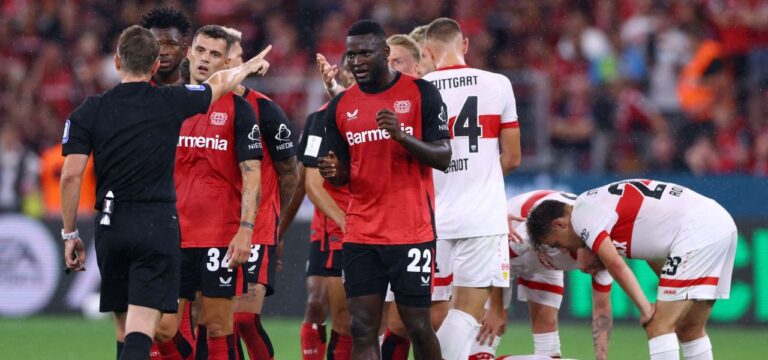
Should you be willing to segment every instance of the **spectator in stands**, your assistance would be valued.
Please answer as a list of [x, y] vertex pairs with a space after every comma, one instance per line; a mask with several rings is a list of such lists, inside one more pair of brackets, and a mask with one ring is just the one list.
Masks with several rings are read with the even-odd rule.
[[31, 200], [34, 195], [39, 194], [38, 184], [39, 158], [34, 152], [23, 144], [19, 128], [15, 124], [7, 122], [0, 129], [0, 213], [7, 212], [21, 212], [29, 204], [24, 202]]

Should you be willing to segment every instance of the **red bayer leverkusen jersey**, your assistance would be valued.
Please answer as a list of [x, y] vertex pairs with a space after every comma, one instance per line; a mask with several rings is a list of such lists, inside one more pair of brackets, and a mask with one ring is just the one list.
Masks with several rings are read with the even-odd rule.
[[[305, 127], [306, 141], [303, 147], [302, 161], [307, 168], [318, 168], [318, 156], [321, 151], [321, 147], [324, 148], [323, 139], [325, 135], [325, 128], [323, 119], [325, 106], [316, 114], [320, 115], [308, 118]], [[316, 214], [319, 214], [318, 223], [321, 233], [321, 251], [336, 250], [341, 250], [344, 234], [340, 227], [331, 218], [326, 216], [316, 206]], [[324, 181], [322, 185], [340, 209], [346, 213], [349, 204], [350, 198], [348, 185], [337, 187], [332, 186], [328, 181]]]
[[242, 179], [239, 163], [243, 161], [262, 158], [262, 148], [259, 129], [253, 109], [244, 99], [229, 92], [212, 104], [207, 113], [194, 116], [186, 120], [182, 126], [177, 146], [176, 156], [175, 179], [182, 248], [219, 247], [227, 247], [239, 228], [241, 219]]
[[[317, 111], [309, 115], [305, 122], [297, 150], [299, 155], [299, 159], [304, 164], [304, 158], [303, 154], [305, 153], [310, 127], [315, 121], [314, 119], [321, 119], [317, 121], [323, 122], [324, 112], [327, 107], [327, 102]], [[310, 225], [310, 242], [320, 242], [324, 237], [324, 228], [325, 216], [319, 209], [315, 207]]]
[[421, 243], [434, 240], [434, 188], [431, 168], [420, 162], [401, 145], [390, 138], [388, 133], [377, 126], [376, 113], [384, 107], [396, 114], [402, 130], [420, 140], [428, 142], [449, 138], [447, 121], [439, 91], [430, 83], [398, 72], [395, 79], [382, 89], [364, 90], [357, 84], [333, 99], [326, 113], [326, 139], [328, 150], [334, 151], [340, 159], [347, 159], [350, 164], [349, 190], [351, 198], [347, 209], [345, 242], [388, 245]]
[[251, 244], [274, 245], [277, 238], [280, 211], [281, 207], [279, 187], [279, 178], [275, 162], [279, 163], [288, 160], [295, 155], [291, 126], [285, 114], [277, 104], [263, 94], [246, 88], [243, 97], [249, 102], [257, 116], [257, 120], [261, 135], [261, 142], [264, 148], [261, 166], [261, 200], [254, 224], [254, 230]]

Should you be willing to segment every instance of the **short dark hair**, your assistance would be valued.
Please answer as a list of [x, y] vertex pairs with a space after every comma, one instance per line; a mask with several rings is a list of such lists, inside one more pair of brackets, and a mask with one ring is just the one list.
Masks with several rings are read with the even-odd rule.
[[127, 72], [139, 75], [147, 74], [151, 72], [153, 66], [159, 55], [159, 44], [157, 39], [153, 33], [147, 29], [139, 25], [134, 25], [125, 29], [121, 34], [118, 41], [118, 47], [117, 52], [123, 67]]
[[385, 39], [387, 35], [381, 25], [374, 21], [369, 19], [363, 19], [365, 20], [360, 20], [352, 24], [348, 30], [347, 36], [354, 36], [371, 34], [378, 38]]
[[429, 24], [425, 35], [425, 39], [430, 40], [436, 40], [444, 42], [452, 41], [457, 35], [462, 37], [462, 31], [459, 23], [452, 19], [446, 17], [442, 17], [436, 19]]
[[176, 28], [183, 36], [187, 36], [191, 27], [190, 23], [186, 16], [181, 11], [168, 7], [161, 8], [156, 8], [145, 14], [141, 17], [140, 25], [148, 29], [156, 28], [161, 29]]
[[552, 200], [545, 200], [533, 208], [526, 219], [526, 229], [531, 242], [535, 248], [540, 248], [542, 239], [549, 234], [552, 221], [565, 215], [566, 204], [560, 201]]
[[222, 26], [216, 25], [205, 25], [196, 31], [194, 36], [195, 40], [199, 35], [204, 35], [207, 37], [215, 39], [222, 39], [226, 41], [226, 52], [228, 53], [231, 47], [234, 42], [234, 38], [228, 34], [226, 30]]

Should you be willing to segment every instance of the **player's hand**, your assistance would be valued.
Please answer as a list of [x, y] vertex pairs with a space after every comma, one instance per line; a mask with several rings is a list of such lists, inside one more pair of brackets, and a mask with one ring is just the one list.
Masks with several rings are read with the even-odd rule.
[[517, 216], [516, 215], [508, 214], [507, 217], [509, 232], [508, 237], [509, 241], [516, 243], [524, 243], [523, 237], [515, 230], [517, 223], [526, 221], [526, 218]]
[[323, 81], [325, 85], [326, 89], [332, 89], [335, 85], [335, 76], [339, 73], [339, 69], [337, 65], [331, 65], [327, 60], [321, 53], [316, 53], [316, 62], [318, 69], [322, 75]]
[[250, 255], [251, 247], [251, 239], [252, 233], [249, 231], [239, 230], [230, 243], [225, 258], [228, 262], [228, 268], [233, 269], [247, 262]]
[[487, 311], [484, 317], [483, 323], [476, 339], [481, 345], [486, 344], [491, 345], [496, 336], [501, 336], [506, 332], [507, 324], [507, 310], [505, 309], [500, 312], [491, 310]]
[[278, 272], [282, 272], [283, 268], [283, 264], [281, 258], [282, 258], [283, 248], [283, 239], [281, 238], [277, 240], [275, 269]]
[[271, 51], [272, 47], [273, 46], [269, 45], [257, 55], [249, 60], [244, 64], [249, 70], [250, 73], [260, 75], [265, 75], [270, 67], [270, 63], [263, 58]]
[[593, 276], [598, 272], [605, 269], [604, 265], [597, 256], [590, 250], [586, 248], [580, 248], [577, 252], [577, 263], [580, 270], [585, 273], [589, 274]]
[[79, 237], [77, 238], [64, 241], [64, 258], [67, 269], [70, 269], [74, 271], [85, 271], [85, 255], [84, 246], [82, 241]]
[[376, 119], [377, 123], [379, 129], [386, 130], [390, 134], [391, 138], [397, 141], [401, 141], [405, 136], [405, 134], [400, 127], [397, 117], [391, 110], [384, 108], [378, 111], [376, 115]]
[[328, 156], [318, 158], [318, 165], [319, 171], [322, 177], [326, 179], [332, 179], [336, 177], [338, 169], [339, 163], [338, 159], [333, 151], [329, 151]]
[[655, 313], [656, 308], [655, 307], [655, 303], [649, 303], [648, 308], [643, 310], [641, 310], [640, 319], [641, 326], [644, 328], [651, 322]]

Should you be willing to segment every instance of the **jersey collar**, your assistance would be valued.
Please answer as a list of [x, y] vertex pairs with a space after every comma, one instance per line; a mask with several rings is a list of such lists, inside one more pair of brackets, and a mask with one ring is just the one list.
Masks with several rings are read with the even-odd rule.
[[435, 71], [451, 70], [456, 69], [469, 68], [469, 66], [465, 64], [466, 65], [455, 65], [443, 67], [436, 69]]

